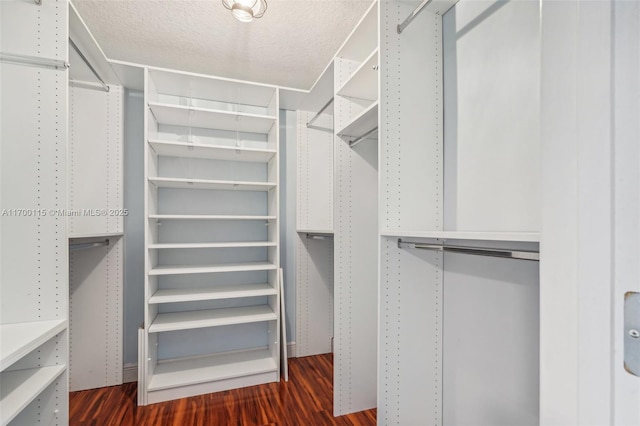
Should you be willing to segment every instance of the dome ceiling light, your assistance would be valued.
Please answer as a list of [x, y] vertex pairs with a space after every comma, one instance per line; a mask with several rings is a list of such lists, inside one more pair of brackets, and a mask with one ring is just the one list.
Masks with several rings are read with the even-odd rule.
[[231, 11], [232, 15], [241, 22], [250, 22], [254, 19], [258, 19], [263, 16], [267, 8], [267, 4], [266, 0], [221, 0], [224, 7]]

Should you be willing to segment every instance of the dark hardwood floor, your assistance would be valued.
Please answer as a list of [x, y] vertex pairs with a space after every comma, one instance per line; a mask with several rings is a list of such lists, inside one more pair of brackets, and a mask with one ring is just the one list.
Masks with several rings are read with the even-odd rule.
[[376, 410], [370, 410], [334, 418], [332, 404], [333, 395], [332, 384], [333, 365], [332, 354], [289, 359], [289, 381], [256, 386], [187, 398], [141, 407], [136, 406], [136, 383], [129, 383], [119, 386], [70, 393], [70, 426], [99, 426], [106, 425], [129, 426], [154, 425], [207, 426], [264, 426], [268, 425], [291, 426], [355, 425], [363, 426], [376, 424]]

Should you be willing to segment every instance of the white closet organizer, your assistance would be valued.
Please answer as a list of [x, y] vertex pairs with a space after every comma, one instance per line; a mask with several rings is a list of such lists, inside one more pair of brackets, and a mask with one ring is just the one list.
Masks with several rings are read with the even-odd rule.
[[279, 252], [278, 191], [278, 91], [276, 87], [149, 68], [145, 74], [146, 132], [146, 252], [145, 321], [140, 362], [139, 403], [144, 405], [171, 399], [279, 380], [279, 308], [280, 298], [278, 282]]
[[539, 289], [538, 262], [485, 256], [508, 256], [520, 251], [525, 258], [537, 258], [540, 223], [539, 86], [539, 10], [536, 2], [460, 2], [447, 12], [456, 1], [430, 3], [399, 33], [398, 26], [416, 10], [419, 3], [381, 2], [380, 93], [380, 275], [378, 424], [474, 424], [479, 425], [538, 424]]
[[68, 298], [67, 265], [67, 218], [54, 213], [67, 207], [66, 157], [68, 56], [67, 47], [68, 3], [61, 0], [44, 2], [4, 1], [0, 3], [0, 26], [2, 30], [2, 43], [0, 47], [1, 126], [0, 191], [1, 262], [0, 295], [0, 425], [66, 425], [68, 417]]

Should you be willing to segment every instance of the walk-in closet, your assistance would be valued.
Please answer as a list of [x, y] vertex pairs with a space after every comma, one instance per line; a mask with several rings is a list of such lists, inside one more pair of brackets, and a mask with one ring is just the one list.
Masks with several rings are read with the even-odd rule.
[[399, 426], [640, 425], [640, 1], [585, 0], [201, 0], [195, 1], [3, 0], [0, 13], [0, 425], [395, 425]]

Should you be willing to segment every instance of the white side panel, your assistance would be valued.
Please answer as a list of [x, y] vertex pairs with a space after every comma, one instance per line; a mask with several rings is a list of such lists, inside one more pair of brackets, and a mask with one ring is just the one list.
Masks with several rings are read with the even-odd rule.
[[123, 231], [123, 89], [119, 86], [110, 86], [110, 91], [106, 92], [98, 88], [88, 88], [71, 84], [70, 90], [69, 161], [69, 207], [70, 211], [69, 224], [70, 237], [96, 235]]
[[380, 163], [381, 185], [380, 189], [381, 229], [422, 230], [442, 230], [443, 213], [440, 205], [442, 198], [442, 136], [442, 64], [441, 17], [426, 11], [418, 16], [402, 34], [397, 34], [396, 26], [414, 9], [415, 5], [393, 1], [381, 1], [380, 6], [381, 25], [380, 44]]
[[333, 116], [326, 114], [321, 115], [309, 129], [305, 124], [316, 114], [312, 112], [298, 111], [297, 124], [298, 137], [297, 146], [297, 230], [333, 230]]
[[[110, 245], [70, 252], [69, 270], [70, 274], [70, 357], [69, 370], [70, 390], [74, 391], [122, 384], [122, 358], [123, 344], [122, 340], [123, 270], [123, 240], [117, 237], [110, 239]], [[92, 241], [88, 239], [81, 242]]]
[[613, 425], [627, 425], [640, 424], [640, 378], [631, 374], [624, 369], [623, 350], [624, 327], [623, 322], [624, 294], [629, 291], [640, 292], [640, 145], [638, 141], [640, 137], [640, 2], [618, 2], [613, 5], [615, 16], [615, 48], [614, 79], [615, 84], [614, 103], [614, 133], [616, 137], [614, 151], [615, 182], [614, 223], [614, 318], [613, 328], [615, 345], [614, 350], [613, 367], [615, 384], [614, 417]]
[[538, 425], [539, 359], [539, 279], [537, 262], [455, 254], [447, 254], [444, 258], [444, 311], [443, 382], [442, 397], [444, 409], [442, 423], [446, 425], [508, 426], [517, 425]]
[[334, 291], [333, 285], [334, 273], [333, 242], [329, 240], [316, 240], [307, 238], [305, 233], [299, 233], [297, 244], [297, 286], [296, 290], [297, 300], [296, 307], [297, 329], [296, 344], [297, 356], [307, 356], [332, 352], [331, 342], [333, 337], [333, 325]]
[[398, 248], [396, 238], [382, 238], [380, 271], [379, 366], [378, 377], [379, 383], [377, 420], [379, 425], [442, 425], [443, 397], [443, 363], [442, 354], [444, 301], [442, 275], [443, 259], [442, 254], [426, 250]]
[[[335, 303], [334, 310], [334, 415], [340, 415], [376, 407], [377, 290], [378, 228], [377, 208], [378, 204], [378, 148], [376, 140], [366, 140], [353, 148], [336, 135], [334, 150], [335, 181], [334, 188], [335, 265], [334, 274]], [[335, 129], [342, 128], [358, 106], [337, 96], [334, 102]], [[337, 58], [335, 64], [335, 87], [339, 86], [354, 69], [354, 63]]]
[[504, 2], [484, 1], [459, 2], [443, 17], [444, 63], [444, 111], [445, 229], [463, 231], [505, 231], [537, 232], [540, 227], [540, 115], [539, 85], [540, 67], [539, 2], [534, 0]]

